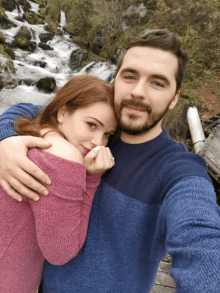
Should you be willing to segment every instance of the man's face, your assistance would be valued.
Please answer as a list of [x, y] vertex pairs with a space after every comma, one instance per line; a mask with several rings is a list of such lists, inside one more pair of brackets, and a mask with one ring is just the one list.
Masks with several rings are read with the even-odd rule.
[[133, 47], [126, 52], [122, 65], [115, 78], [115, 107], [116, 113], [122, 133], [133, 135], [140, 135], [160, 129], [161, 133], [161, 125], [162, 119], [166, 112], [174, 107], [177, 103], [180, 91], [176, 91], [176, 80], [175, 76], [178, 68], [178, 59], [171, 53], [158, 49], [147, 47]]

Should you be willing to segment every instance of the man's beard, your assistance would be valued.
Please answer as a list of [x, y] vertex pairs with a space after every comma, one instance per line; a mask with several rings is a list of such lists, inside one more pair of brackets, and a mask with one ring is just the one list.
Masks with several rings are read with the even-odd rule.
[[[153, 114], [152, 112], [152, 108], [150, 105], [146, 105], [138, 101], [132, 100], [127, 100], [123, 99], [119, 107], [116, 106], [115, 109], [116, 115], [119, 122], [119, 126], [121, 131], [127, 134], [133, 135], [137, 135], [144, 134], [146, 133], [157, 125], [162, 119], [165, 115], [169, 109], [169, 107], [173, 99], [170, 102], [164, 110], [163, 112], [157, 114]], [[130, 122], [126, 123], [125, 124], [122, 120], [122, 108], [126, 106], [132, 106], [137, 108], [148, 113], [147, 117], [145, 122], [138, 126], [132, 125], [132, 121], [139, 119], [138, 115], [132, 114], [128, 114], [129, 119], [130, 117]]]

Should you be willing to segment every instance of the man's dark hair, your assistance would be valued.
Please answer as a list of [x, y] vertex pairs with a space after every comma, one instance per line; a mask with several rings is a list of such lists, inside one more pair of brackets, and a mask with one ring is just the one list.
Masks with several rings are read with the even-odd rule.
[[138, 46], [141, 47], [150, 47], [163, 50], [171, 53], [177, 57], [178, 61], [178, 68], [176, 74], [176, 91], [180, 89], [185, 72], [187, 64], [189, 60], [189, 55], [181, 48], [181, 44], [179, 39], [176, 34], [166, 29], [159, 29], [149, 30], [149, 29], [144, 31], [136, 37], [131, 40], [127, 45], [125, 49], [119, 57], [115, 75], [117, 74], [122, 65], [124, 57], [126, 53], [130, 48]]

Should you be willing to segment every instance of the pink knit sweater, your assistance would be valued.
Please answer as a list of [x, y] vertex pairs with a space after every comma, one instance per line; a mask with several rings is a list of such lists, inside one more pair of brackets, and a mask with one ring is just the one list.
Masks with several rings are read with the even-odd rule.
[[28, 157], [52, 178], [52, 184], [47, 186], [49, 192], [49, 196], [41, 196], [39, 202], [35, 202], [24, 197], [22, 202], [17, 202], [9, 196], [0, 188], [0, 293], [33, 293], [38, 289], [43, 262], [45, 257], [51, 264], [60, 265], [64, 264], [77, 255], [85, 240], [87, 231], [89, 217], [94, 194], [100, 181], [100, 175], [96, 175], [86, 176], [86, 169], [85, 165], [61, 158], [39, 149], [31, 149], [28, 153]]

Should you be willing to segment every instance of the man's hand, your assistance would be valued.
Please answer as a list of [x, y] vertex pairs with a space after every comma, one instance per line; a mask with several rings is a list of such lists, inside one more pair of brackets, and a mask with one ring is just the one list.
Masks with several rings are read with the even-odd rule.
[[50, 178], [37, 166], [33, 162], [28, 159], [27, 155], [28, 149], [36, 147], [41, 148], [47, 148], [51, 146], [51, 143], [41, 138], [29, 136], [13, 136], [5, 139], [0, 142], [0, 184], [4, 191], [13, 198], [19, 201], [22, 201], [22, 196], [20, 195], [25, 195], [30, 198], [36, 201], [40, 199], [38, 193], [41, 194], [47, 195], [48, 191], [45, 186], [41, 184], [32, 177], [33, 176], [40, 180], [46, 184], [51, 184]]
[[84, 158], [84, 164], [86, 165], [86, 169], [89, 174], [101, 174], [103, 173], [114, 166], [115, 162], [114, 163], [114, 158], [109, 148], [107, 147], [102, 146], [98, 146], [90, 151]]

